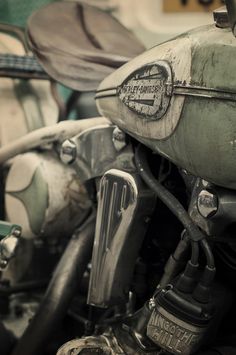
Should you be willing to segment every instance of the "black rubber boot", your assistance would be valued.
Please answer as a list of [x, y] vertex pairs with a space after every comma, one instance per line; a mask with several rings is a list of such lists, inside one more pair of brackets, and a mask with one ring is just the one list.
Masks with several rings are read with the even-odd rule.
[[236, 355], [236, 348], [229, 347], [225, 346], [227, 347], [221, 347], [209, 350], [202, 352], [200, 352], [196, 355]]
[[9, 355], [12, 350], [14, 345], [16, 341], [16, 339], [12, 333], [8, 330], [5, 327], [1, 322], [0, 324], [0, 354], [3, 355]]

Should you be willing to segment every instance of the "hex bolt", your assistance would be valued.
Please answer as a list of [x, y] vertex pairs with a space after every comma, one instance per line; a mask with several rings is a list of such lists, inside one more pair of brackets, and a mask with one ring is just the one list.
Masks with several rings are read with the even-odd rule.
[[150, 310], [153, 310], [156, 306], [155, 299], [153, 298], [152, 297], [149, 301], [148, 305]]
[[16, 237], [20, 237], [21, 235], [21, 231], [22, 233], [21, 228], [14, 228], [12, 232], [12, 236], [13, 235]]
[[0, 260], [0, 269], [2, 269], [2, 270], [6, 268], [8, 264], [8, 261], [4, 260]]
[[66, 164], [70, 164], [74, 162], [76, 158], [77, 154], [77, 147], [74, 141], [70, 139], [69, 139], [65, 141], [64, 141], [61, 148], [60, 157], [62, 162]]
[[218, 210], [218, 198], [216, 194], [215, 193], [205, 189], [203, 189], [199, 194], [198, 196], [197, 203], [198, 210], [201, 215], [205, 218], [209, 218], [216, 214], [216, 213]]
[[6, 237], [1, 241], [0, 245], [1, 251], [1, 257], [2, 259], [7, 261], [11, 259], [11, 258], [15, 256], [16, 250], [18, 246], [19, 242], [19, 238], [13, 235], [11, 235]]
[[112, 139], [115, 149], [118, 151], [122, 150], [127, 144], [126, 138], [126, 134], [121, 130], [117, 127], [113, 130]]

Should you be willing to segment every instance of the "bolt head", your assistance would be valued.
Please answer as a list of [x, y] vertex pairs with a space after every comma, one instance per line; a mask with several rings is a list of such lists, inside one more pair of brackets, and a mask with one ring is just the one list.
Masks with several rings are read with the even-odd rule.
[[121, 130], [117, 127], [113, 130], [112, 139], [115, 149], [118, 151], [122, 150], [127, 144], [126, 138], [126, 134]]
[[149, 304], [148, 305], [150, 310], [153, 310], [156, 306], [156, 304], [154, 298], [152, 298], [149, 300]]
[[0, 260], [0, 271], [2, 268], [2, 270], [6, 268], [8, 264], [8, 261], [4, 260]]
[[14, 236], [19, 238], [21, 236], [22, 230], [20, 227], [18, 227], [14, 228], [14, 230], [12, 232], [12, 233]]
[[60, 155], [61, 161], [66, 164], [70, 164], [74, 162], [76, 158], [77, 154], [77, 147], [74, 141], [70, 139], [67, 139], [62, 145]]
[[216, 214], [216, 213], [218, 209], [218, 198], [216, 194], [208, 190], [203, 189], [200, 193], [199, 193], [197, 201], [197, 205], [199, 213], [205, 218], [209, 218]]

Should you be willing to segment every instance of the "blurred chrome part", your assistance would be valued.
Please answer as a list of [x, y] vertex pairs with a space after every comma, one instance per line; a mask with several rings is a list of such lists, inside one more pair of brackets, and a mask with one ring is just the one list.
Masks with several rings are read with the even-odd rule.
[[21, 227], [17, 225], [9, 223], [4, 221], [0, 221], [0, 238], [2, 238], [0, 242], [0, 268], [4, 269], [8, 264], [11, 259], [16, 255], [16, 251], [19, 244], [19, 239], [21, 235]]
[[76, 158], [77, 150], [76, 145], [72, 140], [68, 139], [62, 145], [61, 151], [60, 153], [60, 157], [63, 163], [68, 164], [70, 164], [74, 162]]
[[228, 14], [230, 25], [230, 26], [232, 30], [233, 35], [236, 36], [236, 4], [235, 0], [225, 0], [225, 2]]
[[230, 25], [227, 11], [226, 6], [223, 6], [213, 11], [213, 15], [215, 23], [216, 26], [220, 28], [226, 28], [230, 27]]
[[80, 339], [77, 339], [70, 341], [65, 344], [58, 350], [57, 355], [63, 355], [78, 354], [76, 355], [83, 354], [89, 354], [94, 355], [92, 354], [109, 355], [126, 355], [119, 345], [117, 340], [113, 334], [109, 335], [92, 336]]
[[95, 223], [95, 213], [92, 213], [77, 229], [69, 241], [55, 269], [45, 294], [35, 315], [29, 324], [22, 337], [20, 338], [11, 354], [18, 355], [24, 355], [43, 354], [44, 350], [49, 342], [58, 324], [64, 319], [73, 298], [77, 292], [86, 269], [91, 257], [94, 239]]
[[103, 335], [91, 336], [79, 339], [75, 339], [66, 343], [58, 349], [57, 355], [73, 355], [71, 354], [80, 355], [91, 355], [95, 354], [104, 355], [155, 355], [159, 354], [159, 350], [157, 347], [150, 349], [145, 349], [140, 347], [136, 342], [133, 337], [128, 331], [124, 330], [124, 324], [118, 328], [113, 330], [109, 328]]
[[154, 207], [155, 199], [153, 194], [142, 182], [137, 174], [131, 174], [120, 170], [112, 169], [104, 174], [101, 180], [98, 201], [98, 210], [96, 226], [95, 240], [93, 252], [92, 265], [88, 298], [88, 303], [100, 307], [107, 307], [111, 305], [122, 303], [127, 300], [129, 288], [134, 267], [146, 230], [149, 218]]
[[[71, 160], [74, 153], [74, 149], [76, 149], [77, 153], [76, 159], [72, 165], [82, 182], [93, 178], [102, 176], [108, 170], [113, 168], [120, 169], [131, 172], [135, 170], [133, 159], [133, 153], [132, 146], [126, 143], [125, 140], [124, 133], [117, 128], [116, 126], [107, 124], [108, 125], [103, 125], [93, 128], [91, 128], [72, 138], [69, 142], [65, 143], [67, 152], [71, 152]], [[70, 160], [68, 153], [66, 159]], [[64, 156], [62, 152], [60, 156]]]

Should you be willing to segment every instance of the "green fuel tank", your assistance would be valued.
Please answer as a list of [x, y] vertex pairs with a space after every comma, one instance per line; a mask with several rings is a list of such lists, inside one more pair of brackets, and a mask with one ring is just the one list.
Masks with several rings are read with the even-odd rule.
[[229, 188], [236, 189], [236, 39], [229, 28], [218, 28], [213, 25], [207, 25], [193, 30], [149, 50], [132, 60], [114, 72], [101, 83], [96, 95], [97, 104], [99, 112], [136, 139], [189, 172], [215, 184]]

